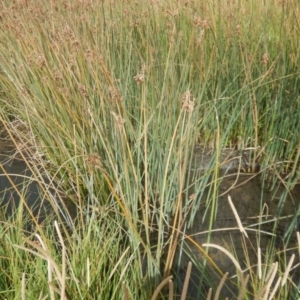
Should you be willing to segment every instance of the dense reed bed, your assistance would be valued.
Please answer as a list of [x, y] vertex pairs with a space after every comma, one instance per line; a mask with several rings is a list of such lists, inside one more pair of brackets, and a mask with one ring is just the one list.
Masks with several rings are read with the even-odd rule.
[[[0, 5], [0, 85], [1, 119], [17, 149], [28, 154], [23, 156], [40, 184], [43, 195], [56, 207], [66, 199], [76, 205], [79, 211], [77, 221], [68, 221], [70, 229], [63, 229], [64, 214], [59, 214], [60, 223], [54, 227], [54, 219], [49, 217], [48, 226], [38, 227], [34, 242], [21, 231], [22, 222], [18, 222], [18, 213], [1, 227], [1, 272], [0, 289], [4, 299], [87, 299], [150, 299], [158, 285], [169, 276], [183, 224], [192, 224], [193, 216], [186, 213], [195, 210], [206, 200], [199, 197], [189, 199], [185, 192], [193, 179], [188, 176], [195, 145], [199, 143], [216, 151], [214, 167], [196, 180], [200, 191], [212, 180], [210, 196], [212, 205], [211, 224], [217, 208], [218, 158], [223, 148], [250, 149], [252, 163], [259, 162], [263, 178], [274, 184], [278, 178], [286, 183], [287, 191], [297, 184], [299, 177], [299, 122], [300, 8], [297, 1], [148, 1], [28, 0], [20, 1], [2, 0]], [[267, 275], [263, 279], [251, 273], [251, 289], [244, 288], [242, 298], [253, 299], [254, 288], [263, 286]], [[294, 285], [282, 285], [272, 299], [284, 299], [290, 290], [297, 291]], [[54, 199], [47, 188], [50, 182], [61, 200]], [[274, 272], [271, 258], [264, 263]], [[155, 242], [151, 241], [153, 232], [158, 232]], [[269, 289], [265, 299], [272, 295]], [[209, 296], [203, 294], [201, 300]]]

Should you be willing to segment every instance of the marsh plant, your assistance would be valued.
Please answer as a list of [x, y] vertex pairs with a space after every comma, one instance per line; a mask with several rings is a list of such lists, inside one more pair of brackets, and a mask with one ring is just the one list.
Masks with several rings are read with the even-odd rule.
[[[2, 0], [0, 6], [0, 79], [1, 121], [18, 151], [31, 169], [35, 180], [40, 183], [41, 197], [47, 198], [56, 213], [29, 235], [22, 231], [17, 212], [1, 228], [1, 298], [16, 299], [144, 299], [164, 297], [175, 298], [176, 280], [170, 282], [171, 271], [184, 227], [193, 224], [193, 214], [203, 202], [210, 203], [212, 213], [206, 215], [212, 226], [217, 208], [219, 174], [218, 159], [223, 148], [250, 149], [253, 162], [259, 161], [262, 180], [269, 180], [271, 188], [279, 178], [289, 192], [299, 181], [299, 66], [300, 60], [299, 33], [299, 1], [130, 1]], [[282, 269], [275, 263], [275, 246], [270, 248], [260, 274], [240, 275], [241, 299], [282, 299], [291, 294], [296, 297], [297, 288], [293, 282], [274, 287], [274, 276], [289, 276], [289, 264], [286, 260]], [[195, 144], [201, 144], [215, 152], [210, 169], [196, 178], [189, 174]], [[68, 216], [68, 201], [78, 209], [76, 221]], [[190, 198], [186, 191], [196, 182], [199, 192]], [[286, 235], [286, 247], [295, 227], [296, 216]], [[201, 299], [209, 299], [212, 291], [218, 299], [217, 290], [202, 292]], [[209, 185], [209, 199], [201, 199], [201, 193]], [[211, 286], [202, 264], [204, 285]], [[15, 126], [16, 122], [24, 124], [25, 131]], [[181, 292], [181, 300], [186, 296], [184, 287]], [[186, 286], [190, 277], [187, 269]], [[166, 282], [170, 289], [162, 288]]]

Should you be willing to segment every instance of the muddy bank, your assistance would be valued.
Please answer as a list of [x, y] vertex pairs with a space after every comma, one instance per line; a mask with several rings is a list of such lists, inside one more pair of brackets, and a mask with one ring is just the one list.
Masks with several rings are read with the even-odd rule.
[[221, 150], [218, 157], [216, 155], [216, 151], [212, 149], [208, 149], [200, 145], [196, 145], [194, 148], [192, 162], [190, 170], [194, 172], [204, 172], [208, 170], [213, 168], [218, 162], [218, 168], [224, 173], [227, 171], [240, 170], [244, 170], [248, 169], [253, 162], [256, 169], [259, 168], [259, 163], [252, 160], [251, 157], [251, 150], [237, 150], [230, 148], [226, 148]]

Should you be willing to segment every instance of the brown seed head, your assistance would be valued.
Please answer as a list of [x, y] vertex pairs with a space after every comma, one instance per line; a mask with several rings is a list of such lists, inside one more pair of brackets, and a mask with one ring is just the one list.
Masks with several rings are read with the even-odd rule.
[[269, 60], [269, 56], [266, 52], [265, 54], [263, 54], [261, 62], [263, 66], [266, 66], [268, 64]]
[[190, 91], [186, 91], [182, 96], [182, 109], [187, 110], [185, 111], [192, 112], [194, 108], [195, 97], [194, 99], [193, 96]]

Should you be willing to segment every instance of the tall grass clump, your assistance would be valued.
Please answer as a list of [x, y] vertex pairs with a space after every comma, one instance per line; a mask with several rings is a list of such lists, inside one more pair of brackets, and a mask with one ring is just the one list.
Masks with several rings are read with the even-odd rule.
[[[108, 217], [103, 217], [92, 225], [88, 225], [84, 228], [85, 236], [77, 237], [70, 245], [64, 240], [62, 228], [58, 223], [46, 222], [47, 229], [43, 237], [38, 233], [29, 235], [24, 232], [23, 225], [15, 215], [5, 223], [1, 223], [1, 242], [0, 246], [1, 260], [1, 274], [0, 278], [1, 292], [1, 299], [59, 299], [71, 299], [75, 296], [79, 299], [114, 299], [123, 298], [122, 285], [124, 285], [130, 296], [134, 298], [138, 297], [134, 288], [135, 274], [128, 269], [133, 260], [133, 255], [129, 253], [129, 248], [115, 241], [124, 240], [124, 234], [121, 227]], [[127, 276], [131, 278], [132, 282], [127, 282]], [[97, 243], [91, 242], [97, 238]]]
[[[169, 276], [179, 238], [185, 222], [191, 223], [189, 212], [197, 209], [205, 200], [200, 197], [189, 199], [186, 190], [193, 180], [188, 176], [194, 145], [199, 143], [216, 150], [216, 162], [223, 147], [251, 148], [254, 160], [260, 160], [264, 176], [271, 169], [273, 178], [286, 173], [287, 186], [291, 188], [298, 182], [299, 148], [299, 31], [299, 4], [295, 1], [246, 1], [64, 1], [4, 1], [0, 5], [0, 81], [1, 115], [4, 123], [9, 124], [15, 120], [22, 120], [32, 135], [34, 144], [41, 155], [40, 168], [33, 170], [39, 180], [47, 177], [63, 197], [74, 203], [79, 212], [69, 238], [68, 274], [74, 281], [64, 281], [71, 297], [75, 296], [83, 299], [106, 299], [95, 291], [111, 293], [117, 299], [131, 295], [148, 298], [161, 281]], [[212, 171], [197, 179], [200, 195], [213, 174], [210, 198], [206, 201], [215, 208], [210, 216], [212, 225], [217, 206], [218, 170], [217, 165]], [[87, 285], [70, 266], [84, 266], [88, 257], [92, 267], [93, 285]], [[119, 272], [110, 282], [113, 263]], [[45, 281], [40, 290], [52, 290]], [[124, 265], [127, 254], [132, 260], [129, 265]], [[113, 259], [106, 263], [112, 248]], [[110, 288], [101, 282], [112, 283]], [[99, 262], [96, 253], [101, 253]]]

